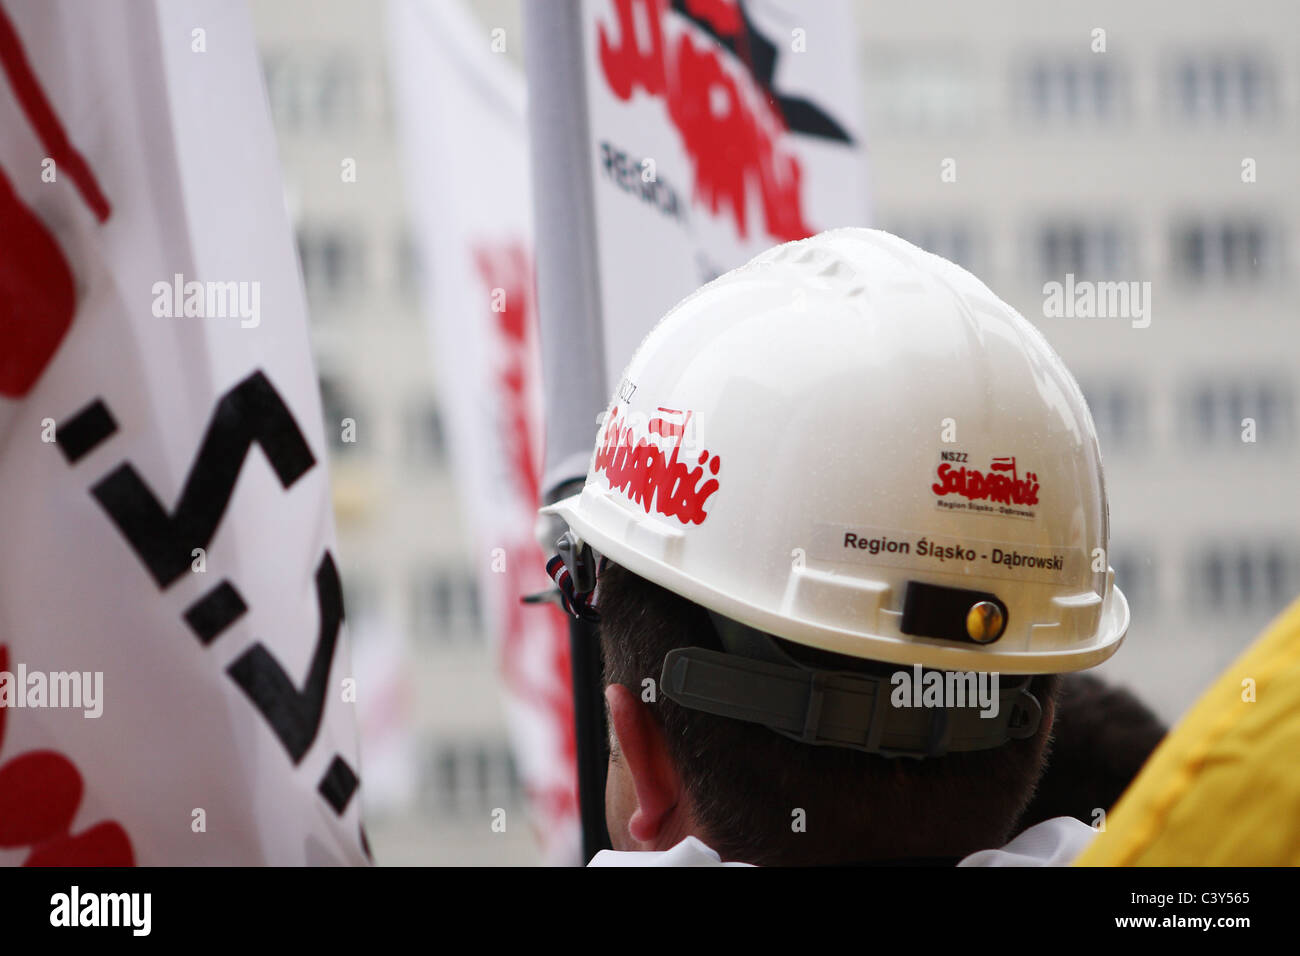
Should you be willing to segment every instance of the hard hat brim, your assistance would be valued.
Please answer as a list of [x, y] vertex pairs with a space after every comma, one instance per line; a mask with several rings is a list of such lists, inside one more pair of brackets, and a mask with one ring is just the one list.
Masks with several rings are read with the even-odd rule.
[[[665, 538], [684, 537], [684, 532], [637, 520], [608, 493], [588, 483], [581, 492], [540, 509], [540, 513], [559, 516], [579, 538], [609, 560], [650, 581], [712, 611], [778, 637], [829, 652], [881, 662], [954, 671], [998, 672], [1009, 674], [1048, 674], [1074, 672], [1094, 667], [1112, 656], [1122, 644], [1130, 624], [1130, 605], [1119, 587], [1112, 585], [1103, 605], [1096, 634], [1091, 641], [1064, 649], [1026, 651], [998, 649], [997, 645], [971, 646], [923, 637], [899, 637], [845, 629], [804, 619], [737, 599], [712, 587], [664, 561], [659, 560], [628, 544], [634, 533]], [[618, 532], [601, 526], [606, 522], [618, 522]], [[592, 520], [597, 512], [603, 520]]]

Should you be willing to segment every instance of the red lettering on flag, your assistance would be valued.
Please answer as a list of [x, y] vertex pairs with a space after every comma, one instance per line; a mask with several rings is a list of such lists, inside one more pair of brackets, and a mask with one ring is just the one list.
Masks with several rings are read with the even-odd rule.
[[[684, 30], [670, 56], [665, 47], [664, 28], [668, 12], [666, 0], [612, 0], [619, 31], [619, 44], [615, 45], [604, 23], [598, 27], [599, 58], [608, 87], [617, 98], [627, 101], [638, 86], [651, 96], [665, 98], [669, 116], [681, 136], [694, 167], [694, 197], [716, 216], [726, 207], [741, 237], [749, 236], [747, 193], [756, 184], [768, 235], [779, 242], [805, 238], [814, 232], [804, 219], [800, 188], [803, 168], [783, 141], [788, 131], [785, 120], [747, 70], [739, 73], [740, 81], [724, 67], [725, 49], [710, 40], [698, 47]], [[725, 0], [697, 0], [689, 5], [692, 13], [708, 21], [719, 33], [742, 40], [743, 25], [737, 9]], [[638, 20], [648, 24], [648, 37], [639, 33]]]

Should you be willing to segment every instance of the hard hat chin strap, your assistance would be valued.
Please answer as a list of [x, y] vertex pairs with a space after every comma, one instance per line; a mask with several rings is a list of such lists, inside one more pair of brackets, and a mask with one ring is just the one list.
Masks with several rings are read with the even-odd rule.
[[557, 587], [553, 593], [526, 596], [523, 600], [528, 603], [554, 599], [570, 616], [594, 623], [599, 622], [599, 614], [595, 605], [596, 589], [598, 573], [608, 564], [607, 559], [596, 555], [590, 547], [581, 541], [570, 531], [566, 531], [557, 542], [557, 553], [547, 562], [546, 569]]
[[[806, 665], [784, 652], [772, 636], [709, 610], [724, 653], [700, 647], [676, 648], [665, 656], [660, 689], [680, 706], [724, 717], [761, 724], [785, 736], [811, 745], [843, 747], [891, 757], [927, 758], [957, 752], [993, 749], [1013, 739], [1028, 738], [1037, 732], [1043, 712], [1040, 703], [1028, 690], [1032, 677], [1015, 678], [1008, 685], [997, 679], [996, 693], [959, 693], [963, 700], [926, 704], [927, 693], [899, 693], [898, 674], [907, 676], [914, 691], [920, 691], [922, 669], [877, 674], [825, 670]], [[569, 530], [557, 541], [557, 553], [546, 566], [557, 587], [552, 596], [573, 616], [595, 623], [600, 619], [595, 603], [598, 573], [608, 563]], [[926, 678], [958, 676], [931, 669]], [[975, 680], [993, 681], [1001, 675], [975, 674]]]
[[[978, 699], [967, 700], [964, 706], [914, 706], [920, 700], [911, 694], [895, 694], [900, 683], [895, 676], [818, 669], [804, 665], [783, 651], [771, 636], [710, 611], [725, 653], [699, 647], [675, 648], [665, 656], [660, 689], [678, 705], [711, 714], [763, 725], [785, 736], [811, 745], [843, 747], [891, 757], [927, 758], [957, 752], [993, 749], [1012, 739], [1028, 738], [1037, 732], [1043, 712], [1040, 703], [1027, 689], [1033, 677], [1019, 677], [1004, 686], [999, 679], [995, 706], [982, 707]], [[914, 679], [921, 679], [921, 668], [916, 667]]]

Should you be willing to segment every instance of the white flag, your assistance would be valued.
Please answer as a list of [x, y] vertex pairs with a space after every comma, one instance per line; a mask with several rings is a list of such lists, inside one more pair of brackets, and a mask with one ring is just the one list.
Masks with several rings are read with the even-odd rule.
[[[779, 0], [576, 0], [525, 7], [533, 117], [533, 146], [537, 177], [553, 194], [538, 197], [538, 233], [550, 431], [545, 490], [585, 474], [596, 434], [595, 416], [603, 409], [635, 347], [658, 319], [691, 291], [771, 246], [833, 227], [868, 224], [866, 152], [860, 125], [856, 30], [849, 0], [790, 3]], [[575, 368], [573, 340], [597, 341], [599, 369]], [[571, 380], [598, 374], [599, 386], [580, 387]], [[563, 392], [554, 379], [570, 380]]]
[[521, 595], [551, 589], [542, 553], [532, 535], [539, 495], [542, 435], [540, 379], [535, 311], [531, 212], [523, 86], [499, 44], [515, 41], [478, 26], [457, 0], [394, 0], [390, 5], [393, 75], [415, 223], [420, 236], [439, 392], [489, 629], [502, 674], [508, 725], [545, 858], [556, 864], [579, 862], [573, 719], [567, 621], [553, 605], [520, 606]]
[[358, 799], [359, 765], [350, 674], [316, 380], [308, 347], [304, 303], [251, 26], [241, 3], [158, 0], [0, 2], [0, 670], [0, 863], [106, 864], [305, 864], [366, 862]]

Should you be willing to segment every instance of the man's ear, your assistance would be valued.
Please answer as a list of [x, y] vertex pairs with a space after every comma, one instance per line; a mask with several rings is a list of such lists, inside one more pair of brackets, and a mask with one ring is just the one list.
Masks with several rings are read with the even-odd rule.
[[609, 684], [605, 691], [612, 728], [617, 739], [620, 755], [633, 782], [637, 807], [628, 820], [628, 832], [633, 839], [656, 849], [669, 849], [659, 845], [675, 834], [685, 821], [673, 819], [681, 802], [681, 780], [670, 757], [664, 736], [648, 705], [622, 684]]

